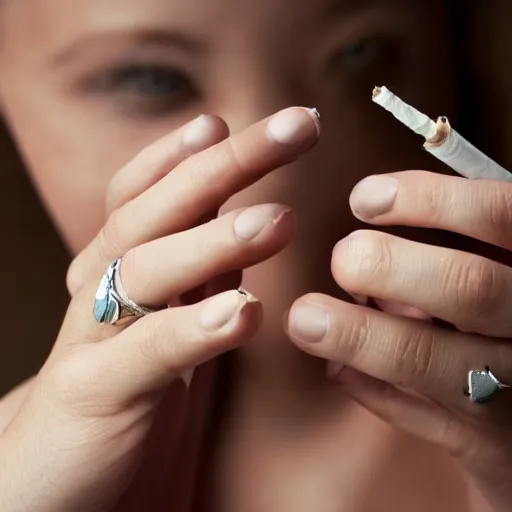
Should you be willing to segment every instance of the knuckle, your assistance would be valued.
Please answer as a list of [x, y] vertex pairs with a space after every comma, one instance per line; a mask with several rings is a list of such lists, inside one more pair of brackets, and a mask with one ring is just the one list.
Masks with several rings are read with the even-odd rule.
[[[446, 203], [446, 191], [443, 187], [439, 187], [439, 183], [436, 179], [436, 186], [428, 186], [423, 188], [418, 198], [419, 202], [419, 209], [423, 218], [428, 220], [429, 225], [439, 225], [442, 217], [446, 209], [444, 206]], [[428, 174], [429, 182], [432, 182], [430, 173], [425, 173]]]
[[497, 265], [491, 262], [478, 257], [473, 257], [464, 263], [452, 269], [451, 275], [451, 279], [448, 280], [450, 288], [455, 290], [454, 297], [450, 297], [455, 301], [456, 306], [465, 319], [470, 319], [475, 325], [485, 318], [502, 305], [504, 296], [504, 280], [500, 277]]
[[499, 481], [501, 477], [503, 468], [509, 465], [510, 456], [512, 455], [502, 441], [502, 436], [496, 431], [495, 427], [480, 425], [478, 429], [473, 426], [461, 425], [460, 422], [452, 421], [447, 433], [448, 443], [448, 449], [452, 457], [475, 474], [479, 474], [482, 478], [489, 478], [495, 483]]
[[358, 284], [369, 282], [386, 272], [390, 269], [391, 263], [391, 253], [388, 240], [386, 235], [381, 233], [361, 230], [351, 234], [336, 247], [333, 254], [332, 265], [332, 270], [334, 275], [338, 282], [349, 286], [354, 285], [356, 280]]
[[151, 273], [147, 270], [147, 265], [145, 265], [141, 262], [140, 247], [129, 250], [123, 257], [121, 267], [121, 276], [124, 288], [128, 296], [134, 300], [138, 301], [137, 297], [142, 297], [145, 295], [145, 291], [152, 288], [152, 284], [150, 281], [150, 277]]
[[428, 440], [434, 444], [445, 447], [454, 458], [462, 458], [467, 449], [468, 434], [466, 425], [461, 422], [460, 417], [446, 410], [440, 416], [437, 423], [437, 428], [433, 429], [429, 432], [429, 438]]
[[121, 176], [122, 170], [119, 174], [114, 175], [110, 182], [106, 195], [106, 205], [107, 211], [114, 211], [124, 202], [123, 199], [124, 194], [122, 193]]
[[221, 148], [216, 146], [215, 150], [210, 151], [208, 155], [200, 153], [191, 157], [186, 164], [188, 168], [188, 177], [192, 185], [197, 189], [202, 190], [207, 187], [215, 186], [215, 182], [214, 178], [216, 169], [220, 160]]
[[110, 261], [123, 255], [124, 251], [121, 242], [126, 223], [121, 209], [117, 209], [112, 212], [104, 226], [97, 235], [96, 244], [95, 244], [100, 258], [104, 261]]
[[73, 298], [86, 281], [85, 272], [84, 272], [80, 257], [75, 257], [72, 261], [68, 268], [66, 275], [66, 286], [69, 294]]
[[407, 388], [417, 388], [424, 385], [431, 377], [433, 366], [435, 341], [433, 333], [425, 329], [404, 329], [394, 344], [395, 352], [392, 357], [395, 367], [394, 371], [398, 385]]
[[82, 352], [74, 351], [65, 355], [57, 364], [56, 363], [48, 373], [47, 380], [49, 386], [48, 393], [49, 397], [62, 407], [69, 411], [75, 411], [84, 414], [97, 409], [99, 402], [99, 385], [101, 381], [98, 369], [98, 365], [91, 364], [88, 358], [83, 357]]
[[111, 178], [106, 195], [106, 203], [107, 211], [111, 212], [123, 206], [126, 202], [132, 198], [130, 191], [130, 181], [129, 177], [137, 173], [136, 171], [143, 168], [150, 169], [154, 167], [155, 163], [155, 144], [146, 147], [139, 151], [137, 155], [118, 172]]
[[[190, 160], [190, 169], [189, 176], [195, 188], [203, 189], [207, 188], [211, 191], [213, 187], [218, 187], [220, 193], [224, 188], [226, 180], [230, 181], [233, 175], [237, 175], [242, 173], [244, 168], [240, 161], [233, 143], [232, 139], [228, 138], [221, 143], [211, 149], [192, 157]], [[223, 179], [219, 179], [219, 170], [221, 170]]]
[[145, 334], [138, 343], [138, 352], [141, 359], [149, 368], [155, 368], [155, 366], [164, 367], [167, 374], [172, 375], [178, 371], [177, 364], [178, 358], [177, 347], [180, 340], [180, 334], [176, 325], [165, 320], [164, 315], [154, 314], [152, 318], [146, 317], [139, 320], [140, 323], [145, 323], [144, 328]]
[[220, 145], [219, 148], [221, 152], [220, 156], [221, 160], [226, 161], [226, 168], [233, 174], [238, 175], [243, 174], [245, 167], [242, 163], [238, 153], [232, 139], [230, 137], [224, 141], [224, 144]]
[[367, 346], [370, 342], [370, 316], [361, 310], [361, 316], [351, 322], [340, 322], [337, 326], [335, 335], [332, 339], [332, 343], [333, 359], [341, 361], [348, 364], [365, 359], [367, 354], [371, 348]]
[[512, 225], [512, 188], [509, 184], [508, 186], [499, 183], [490, 188], [490, 195], [489, 214], [490, 228], [498, 241], [502, 242], [506, 247], [510, 247], [510, 229]]

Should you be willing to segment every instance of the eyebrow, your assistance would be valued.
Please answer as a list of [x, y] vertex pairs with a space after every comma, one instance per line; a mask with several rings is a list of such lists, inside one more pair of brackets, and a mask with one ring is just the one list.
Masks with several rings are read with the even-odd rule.
[[177, 49], [189, 53], [199, 53], [205, 50], [205, 43], [199, 40], [186, 35], [178, 31], [163, 29], [137, 29], [131, 28], [121, 30], [92, 33], [77, 40], [63, 50], [55, 54], [51, 59], [53, 64], [57, 66], [61, 66], [66, 64], [73, 60], [82, 53], [88, 51], [93, 47], [99, 45], [103, 46], [115, 42], [120, 42], [125, 41], [135, 46], [158, 46]]

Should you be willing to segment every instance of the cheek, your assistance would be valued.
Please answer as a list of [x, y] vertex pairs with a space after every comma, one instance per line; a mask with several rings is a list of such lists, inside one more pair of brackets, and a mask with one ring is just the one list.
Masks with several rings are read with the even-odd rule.
[[87, 109], [77, 102], [67, 101], [63, 98], [47, 94], [35, 87], [20, 94], [6, 87], [4, 97], [7, 107], [7, 116], [36, 188], [41, 196], [50, 215], [73, 253], [81, 251], [98, 232], [106, 220], [105, 197], [111, 179], [125, 163], [131, 160], [141, 149], [167, 131], [166, 127], [151, 127], [145, 130], [116, 116], [107, 115], [100, 108], [98, 112]]
[[22, 136], [19, 142], [24, 152], [28, 168], [34, 183], [42, 198], [54, 222], [72, 251], [77, 253], [93, 238], [105, 220], [104, 198], [110, 179], [110, 173], [102, 170], [109, 168], [109, 157], [100, 155], [97, 147], [92, 146], [94, 140], [89, 139], [88, 143], [80, 144], [75, 137], [64, 137], [59, 133], [47, 131], [44, 140], [34, 139], [27, 135]]

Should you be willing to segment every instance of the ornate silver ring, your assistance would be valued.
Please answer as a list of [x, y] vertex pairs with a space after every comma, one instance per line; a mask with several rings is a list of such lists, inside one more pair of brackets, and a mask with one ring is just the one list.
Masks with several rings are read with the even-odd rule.
[[120, 276], [120, 271], [121, 259], [118, 259], [110, 265], [102, 279], [96, 293], [93, 312], [97, 322], [102, 324], [121, 325], [135, 319], [140, 318], [156, 311], [139, 305], [128, 297], [123, 287]]

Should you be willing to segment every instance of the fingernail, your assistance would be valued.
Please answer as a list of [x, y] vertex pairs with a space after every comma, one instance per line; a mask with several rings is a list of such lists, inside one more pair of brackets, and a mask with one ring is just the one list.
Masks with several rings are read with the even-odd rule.
[[246, 298], [236, 290], [232, 290], [218, 295], [210, 299], [200, 314], [200, 324], [206, 331], [211, 332], [217, 331], [229, 323], [238, 313], [247, 302]]
[[328, 313], [321, 307], [310, 303], [306, 305], [294, 306], [291, 311], [289, 317], [289, 330], [291, 335], [300, 341], [309, 342], [319, 342], [325, 337], [329, 329], [330, 319]]
[[212, 144], [213, 130], [212, 131], [213, 124], [211, 118], [205, 115], [201, 115], [189, 123], [184, 132], [182, 140], [183, 144], [192, 152], [197, 152], [207, 148]]
[[388, 212], [392, 207], [396, 197], [398, 189], [398, 179], [388, 176], [371, 176], [364, 179], [356, 185], [351, 194], [350, 199], [350, 204], [354, 214], [362, 220], [370, 219]]
[[273, 116], [269, 121], [267, 127], [267, 131], [269, 138], [282, 144], [291, 145], [295, 146], [299, 149], [305, 150], [310, 148], [314, 142], [318, 139], [320, 126], [319, 117], [315, 109], [300, 108], [294, 107], [282, 111]]
[[283, 206], [271, 204], [266, 204], [247, 208], [238, 215], [235, 220], [233, 226], [234, 231], [237, 237], [245, 241], [248, 241], [254, 238], [266, 227], [270, 224], [275, 223], [281, 219], [286, 214], [291, 212], [291, 210], [283, 210]]
[[327, 364], [327, 371], [326, 369], [327, 378], [331, 380], [335, 380], [339, 375], [345, 367], [345, 365], [337, 362], [331, 361], [330, 360]]

